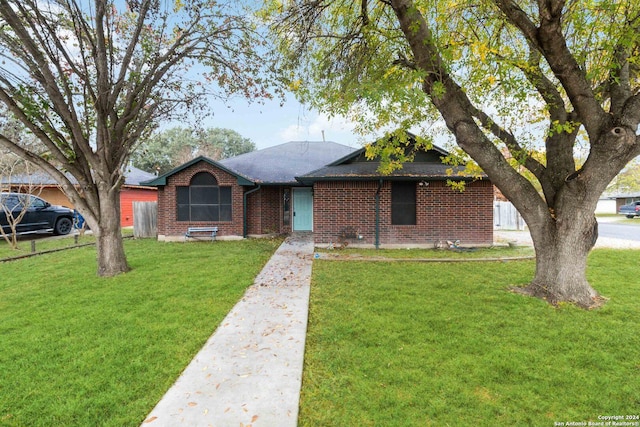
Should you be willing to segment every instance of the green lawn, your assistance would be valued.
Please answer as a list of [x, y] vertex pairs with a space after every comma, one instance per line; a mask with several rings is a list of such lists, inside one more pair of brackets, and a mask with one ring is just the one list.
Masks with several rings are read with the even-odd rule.
[[[376, 426], [515, 425], [550, 426], [557, 422], [597, 421], [598, 415], [633, 415], [640, 405], [640, 309], [640, 283], [637, 279], [637, 261], [640, 251], [596, 250], [590, 258], [589, 279], [610, 301], [601, 309], [589, 312], [569, 306], [554, 308], [544, 302], [507, 292], [508, 285], [525, 283], [533, 274], [534, 262], [441, 263], [330, 261], [315, 260], [299, 425], [304, 426]], [[161, 243], [151, 240], [126, 240], [126, 248], [132, 272], [111, 279], [97, 278], [94, 247], [84, 247], [0, 264], [0, 426], [138, 426], [245, 290], [280, 241]], [[454, 254], [440, 251], [458, 257], [526, 255], [525, 248]], [[399, 251], [382, 255], [422, 258], [435, 252]]]
[[[4, 239], [0, 238], [0, 259], [11, 258], [27, 255], [32, 253], [32, 249], [31, 242], [34, 241], [36, 252], [49, 251], [74, 246], [76, 243], [73, 235], [52, 238], [50, 237], [44, 238], [40, 235], [28, 234], [20, 235], [18, 242], [18, 248], [14, 249], [9, 246]], [[77, 244], [80, 245], [95, 243], [95, 238], [91, 233], [86, 235], [77, 237]]]
[[552, 426], [556, 422], [598, 421], [598, 415], [634, 415], [640, 407], [640, 284], [637, 267], [640, 251], [597, 250], [591, 255], [588, 274], [593, 286], [611, 300], [602, 308], [591, 312], [568, 306], [555, 308], [542, 301], [507, 292], [508, 285], [523, 284], [533, 276], [533, 261], [497, 263], [390, 263], [315, 261], [300, 417], [300, 426], [482, 426], [515, 425]]
[[492, 247], [469, 248], [447, 249], [422, 249], [418, 248], [410, 249], [366, 249], [356, 248], [334, 249], [318, 249], [317, 252], [327, 254], [332, 258], [342, 258], [357, 259], [358, 257], [369, 258], [376, 258], [426, 260], [439, 259], [458, 259], [462, 260], [471, 259], [492, 259], [526, 257], [533, 257], [535, 253], [532, 246], [518, 246], [514, 247], [500, 246]]
[[[81, 236], [72, 234], [61, 236], [54, 236], [49, 233], [27, 233], [18, 236], [18, 247], [14, 249], [6, 243], [5, 239], [0, 237], [0, 260], [10, 258], [14, 258], [32, 254], [32, 241], [35, 248], [35, 252], [39, 253], [79, 246], [95, 244], [96, 239], [92, 233], [88, 232]], [[133, 237], [133, 230], [130, 228], [124, 228], [121, 232], [125, 238]]]
[[0, 264], [0, 426], [138, 426], [248, 287], [281, 240], [255, 240], [236, 242], [159, 243], [153, 240], [127, 240], [125, 245], [132, 272], [113, 278], [97, 278], [96, 272], [95, 247], [83, 247]]

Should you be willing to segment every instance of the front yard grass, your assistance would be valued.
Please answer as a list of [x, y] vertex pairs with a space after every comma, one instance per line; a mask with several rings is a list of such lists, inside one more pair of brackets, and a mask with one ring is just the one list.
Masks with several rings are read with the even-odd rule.
[[138, 426], [171, 385], [240, 297], [282, 240], [253, 240], [238, 242], [159, 243], [154, 240], [126, 240], [125, 245], [132, 272], [112, 278], [96, 277], [95, 247], [83, 247], [0, 264], [0, 426]]
[[[94, 244], [96, 240], [94, 235], [90, 232], [80, 235], [74, 233], [62, 236], [54, 236], [49, 233], [27, 233], [18, 236], [18, 247], [15, 249], [8, 244], [4, 238], [0, 238], [0, 260], [26, 256], [32, 254], [32, 241], [35, 242], [35, 253], [59, 250], [80, 246]], [[122, 235], [126, 238], [133, 237], [133, 230], [130, 228], [123, 228]]]
[[[598, 415], [635, 415], [640, 405], [640, 319], [637, 262], [640, 251], [594, 250], [589, 262], [589, 277], [594, 287], [611, 300], [602, 308], [590, 313], [570, 306], [552, 307], [542, 301], [507, 292], [508, 285], [525, 283], [533, 274], [534, 262], [446, 263], [315, 261], [299, 425], [306, 426], [552, 425], [556, 422], [598, 421]], [[110, 279], [96, 277], [95, 248], [86, 247], [0, 264], [0, 426], [138, 426], [245, 290], [281, 241], [161, 243], [151, 240], [127, 240], [126, 247], [132, 272]], [[506, 249], [492, 253], [507, 256], [515, 253]], [[384, 255], [406, 257], [403, 250]]]
[[300, 426], [485, 426], [508, 425], [552, 426], [557, 423], [598, 421], [600, 415], [637, 415], [640, 405], [640, 309], [640, 283], [637, 272], [637, 261], [640, 251], [601, 250], [591, 254], [588, 273], [593, 286], [610, 299], [604, 307], [594, 311], [585, 311], [568, 305], [553, 307], [540, 300], [525, 297], [507, 291], [508, 286], [526, 283], [533, 275], [534, 261], [495, 263], [379, 263], [348, 261], [315, 261], [300, 414]]
[[493, 246], [491, 247], [463, 248], [451, 249], [447, 248], [441, 249], [425, 249], [421, 248], [401, 249], [383, 249], [353, 248], [335, 249], [317, 248], [316, 252], [326, 254], [331, 258], [344, 258], [355, 259], [359, 257], [375, 259], [385, 258], [392, 259], [410, 259], [414, 260], [429, 259], [458, 259], [462, 260], [469, 259], [492, 259], [526, 257], [533, 257], [535, 253], [532, 246], [517, 246], [513, 247], [501, 246]]
[[[4, 239], [0, 239], [0, 260], [10, 258], [20, 257], [31, 254], [31, 241], [35, 241], [35, 246], [36, 252], [41, 252], [67, 248], [76, 246], [74, 235], [60, 236], [46, 236], [30, 234], [19, 235], [18, 246], [16, 249], [11, 248]], [[77, 237], [77, 245], [91, 244], [95, 243], [95, 237], [91, 234], [84, 234], [86, 235]]]

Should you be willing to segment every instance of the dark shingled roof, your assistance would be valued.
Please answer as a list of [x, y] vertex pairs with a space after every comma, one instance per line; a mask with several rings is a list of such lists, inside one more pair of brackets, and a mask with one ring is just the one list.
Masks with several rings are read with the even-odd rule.
[[402, 168], [394, 171], [388, 175], [382, 175], [378, 170], [380, 162], [376, 160], [366, 160], [364, 148], [353, 152], [342, 158], [321, 168], [303, 175], [296, 176], [299, 181], [309, 186], [317, 181], [358, 180], [369, 180], [383, 178], [387, 180], [443, 180], [448, 179], [461, 180], [474, 179], [470, 176], [462, 175], [465, 167], [454, 167], [442, 163], [441, 157], [448, 155], [447, 151], [434, 145], [431, 149], [417, 154], [414, 162], [404, 163]]
[[147, 172], [130, 165], [126, 167], [124, 172], [125, 176], [125, 185], [137, 186], [144, 182], [149, 180], [155, 178], [155, 174]]
[[294, 141], [248, 153], [219, 161], [225, 167], [259, 184], [298, 184], [296, 178], [323, 167], [354, 152], [355, 148], [332, 142]]
[[[50, 175], [42, 171], [37, 171], [29, 175], [22, 174], [13, 176], [9, 178], [3, 177], [2, 181], [5, 183], [24, 184], [43, 185], [58, 185], [57, 181]], [[156, 178], [154, 174], [146, 172], [130, 165], [125, 168], [125, 185], [132, 186], [140, 186], [142, 182]], [[67, 178], [74, 184], [77, 184], [77, 180], [71, 174], [66, 173]]]
[[[316, 181], [341, 180], [369, 180], [382, 178], [386, 179], [419, 180], [428, 179], [432, 180], [453, 179], [465, 179], [465, 176], [458, 176], [457, 172], [462, 170], [462, 168], [436, 163], [405, 163], [401, 169], [393, 171], [390, 175], [382, 175], [378, 170], [379, 162], [372, 161], [366, 163], [362, 162], [345, 164], [333, 166], [328, 166], [298, 177], [298, 180], [306, 184], [311, 184]], [[450, 168], [454, 172], [451, 174], [447, 173]]]
[[378, 171], [380, 161], [366, 159], [364, 148], [359, 149], [332, 142], [294, 141], [217, 161], [202, 157], [194, 159], [165, 174], [142, 184], [157, 186], [166, 184], [167, 177], [177, 173], [200, 161], [205, 161], [236, 176], [240, 185], [262, 184], [267, 185], [312, 185], [315, 181], [340, 180], [376, 180], [381, 178], [387, 180], [439, 180], [450, 179], [461, 180], [474, 179], [469, 176], [459, 175], [463, 168], [442, 164], [441, 157], [448, 154], [445, 149], [435, 146], [429, 150], [417, 153], [414, 162], [405, 163], [402, 168], [388, 175], [383, 175]]

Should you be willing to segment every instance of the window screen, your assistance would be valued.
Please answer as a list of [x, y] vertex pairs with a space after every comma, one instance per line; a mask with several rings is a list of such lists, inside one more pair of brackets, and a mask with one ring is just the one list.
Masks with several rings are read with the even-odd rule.
[[290, 189], [288, 188], [283, 190], [283, 224], [285, 225], [289, 225], [290, 223], [291, 214], [290, 210], [291, 206], [291, 198]]
[[178, 221], [232, 221], [232, 191], [231, 187], [220, 187], [215, 177], [207, 172], [201, 172], [193, 176], [189, 186], [181, 186], [176, 188], [177, 215]]
[[416, 225], [416, 187], [415, 182], [392, 182], [392, 225]]

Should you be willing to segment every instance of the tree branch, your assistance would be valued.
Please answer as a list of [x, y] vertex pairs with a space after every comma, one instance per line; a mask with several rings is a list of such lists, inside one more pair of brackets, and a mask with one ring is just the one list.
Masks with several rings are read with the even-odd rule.
[[361, 17], [363, 26], [365, 26], [369, 24], [368, 7], [368, 0], [361, 0]]
[[[512, 134], [501, 127], [484, 112], [470, 105], [473, 112], [473, 116], [479, 120], [483, 127], [492, 133], [497, 138], [505, 144], [511, 156], [515, 159], [523, 159], [522, 153], [527, 152], [518, 142]], [[538, 180], [542, 181], [544, 177], [545, 166], [529, 155], [525, 155], [524, 158], [524, 166], [535, 175]]]
[[592, 120], [583, 120], [586, 130], [592, 140], [596, 140], [607, 120], [607, 115], [597, 101], [587, 77], [567, 47], [566, 40], [562, 30], [562, 10], [565, 1], [543, 0], [538, 1], [540, 25], [536, 27], [523, 10], [512, 0], [495, 0], [496, 4], [508, 20], [521, 30], [531, 45], [540, 51], [547, 61], [555, 76], [561, 83], [580, 118], [588, 117]]
[[637, 132], [638, 126], [640, 123], [640, 91], [634, 95], [628, 98], [624, 104], [621, 109], [620, 115], [621, 119], [620, 118], [621, 125], [630, 127], [632, 129]]
[[[49, 62], [43, 55], [42, 51], [23, 24], [23, 19], [17, 15], [11, 5], [6, 2], [0, 2], [0, 15], [4, 18], [14, 31], [20, 43], [20, 48], [9, 46], [18, 57], [23, 60], [26, 65], [30, 67], [29, 72], [38, 82], [44, 90], [54, 109], [64, 123], [68, 131], [79, 141], [86, 141], [84, 135], [77, 125], [77, 117], [73, 109], [73, 105], [60, 90], [57, 79], [49, 68]], [[26, 20], [32, 24], [32, 33], [39, 34], [38, 29], [31, 20]], [[22, 3], [17, 8], [24, 14], [28, 14]], [[38, 6], [30, 4], [34, 9]]]
[[417, 70], [417, 66], [415, 62], [408, 59], [404, 53], [400, 52], [398, 55], [398, 59], [397, 59], [391, 64], [396, 65], [400, 65], [408, 69], [413, 70]]
[[[426, 73], [423, 88], [444, 119], [448, 127], [453, 133], [459, 146], [465, 150], [480, 166], [488, 175], [494, 177], [494, 181], [507, 197], [514, 201], [527, 199], [528, 203], [525, 210], [524, 203], [519, 203], [523, 217], [531, 219], [544, 217], [543, 212], [547, 212], [546, 205], [531, 184], [510, 165], [502, 154], [478, 126], [473, 118], [476, 117], [502, 139], [515, 147], [516, 142], [512, 135], [493, 124], [487, 115], [475, 108], [463, 90], [450, 76], [434, 42], [430, 28], [412, 0], [392, 0], [391, 4], [413, 53], [417, 66]], [[531, 216], [534, 212], [538, 212], [536, 216]]]
[[629, 55], [627, 49], [620, 46], [618, 46], [615, 51], [613, 56], [615, 61], [608, 80], [609, 98], [611, 102], [610, 113], [617, 116], [621, 114], [626, 100], [631, 96], [630, 71], [628, 60]]

